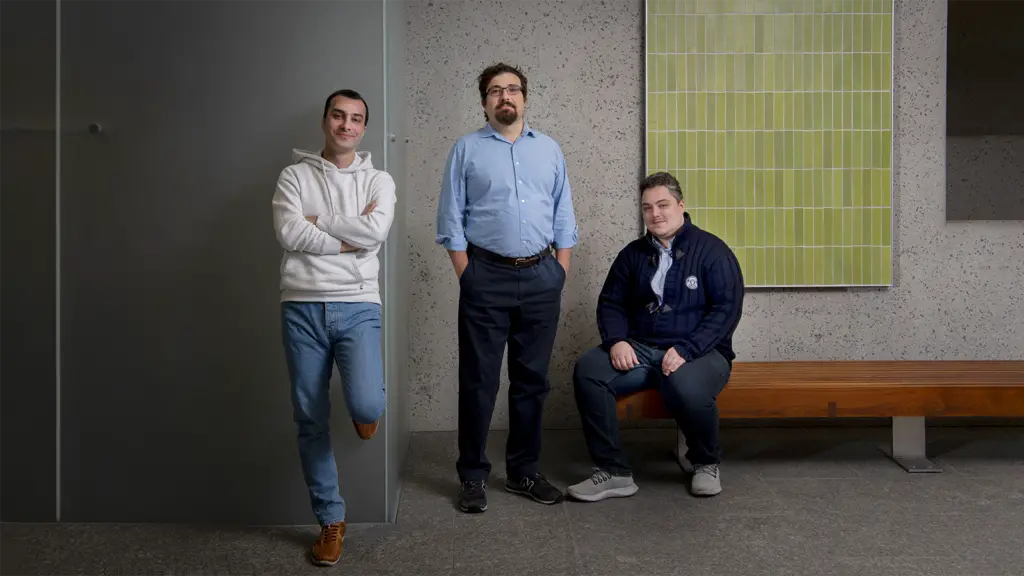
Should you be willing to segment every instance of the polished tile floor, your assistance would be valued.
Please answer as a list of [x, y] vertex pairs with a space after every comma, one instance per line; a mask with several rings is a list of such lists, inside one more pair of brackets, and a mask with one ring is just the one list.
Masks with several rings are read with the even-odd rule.
[[[589, 504], [571, 502], [545, 507], [501, 491], [504, 433], [493, 432], [488, 451], [495, 466], [488, 513], [467, 516], [454, 510], [456, 441], [454, 433], [423, 433], [413, 435], [398, 525], [352, 526], [347, 534], [343, 561], [331, 569], [315, 568], [304, 559], [314, 528], [217, 528], [184, 526], [3, 524], [0, 567], [1, 574], [244, 574], [603, 575], [790, 575], [939, 576], [1024, 575], [1024, 428], [930, 428], [930, 451], [945, 468], [942, 474], [908, 475], [879, 451], [889, 437], [885, 428], [826, 429], [724, 429], [723, 494], [710, 500], [689, 497], [680, 471], [668, 455], [675, 439], [672, 430], [629, 430], [624, 433], [641, 491], [632, 498]], [[546, 431], [542, 469], [560, 488], [589, 474], [585, 448], [579, 431]]]

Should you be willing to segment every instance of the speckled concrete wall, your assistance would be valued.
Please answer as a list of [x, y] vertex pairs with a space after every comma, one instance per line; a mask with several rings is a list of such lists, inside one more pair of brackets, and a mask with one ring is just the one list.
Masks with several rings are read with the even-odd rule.
[[[544, 416], [548, 428], [579, 426], [569, 381], [575, 357], [598, 340], [594, 317], [596, 296], [615, 251], [638, 233], [638, 209], [633, 189], [642, 172], [643, 82], [643, 2], [628, 0], [583, 1], [529, 0], [452, 1], [414, 0], [408, 9], [408, 92], [410, 132], [407, 183], [411, 291], [410, 320], [410, 403], [413, 430], [455, 430], [457, 421], [456, 328], [457, 284], [445, 251], [433, 243], [435, 213], [445, 155], [457, 136], [481, 126], [482, 116], [474, 79], [483, 67], [501, 59], [523, 66], [531, 82], [527, 120], [561, 142], [567, 160], [582, 237], [574, 257], [551, 369], [552, 389]], [[898, 0], [896, 8], [895, 111], [895, 287], [889, 290], [775, 290], [749, 293], [736, 343], [739, 360], [1024, 358], [1024, 227], [1021, 222], [947, 223], [945, 216], [944, 111], [946, 10], [944, 0]], [[491, 427], [507, 427], [506, 381]]]

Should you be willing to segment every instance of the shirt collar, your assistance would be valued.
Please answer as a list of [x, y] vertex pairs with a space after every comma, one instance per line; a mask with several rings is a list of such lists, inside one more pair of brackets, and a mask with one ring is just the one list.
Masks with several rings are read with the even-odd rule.
[[[480, 136], [486, 138], [491, 137], [496, 139], [505, 140], [498, 131], [494, 129], [488, 121], [480, 131]], [[522, 135], [526, 136], [537, 137], [535, 132], [524, 119], [523, 126]]]

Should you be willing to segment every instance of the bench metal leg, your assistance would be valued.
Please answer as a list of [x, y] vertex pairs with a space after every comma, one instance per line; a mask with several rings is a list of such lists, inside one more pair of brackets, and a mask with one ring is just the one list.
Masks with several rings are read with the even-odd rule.
[[686, 459], [685, 455], [687, 450], [685, 437], [681, 429], [677, 429], [677, 445], [674, 454], [677, 462], [685, 474], [686, 473], [693, 473], [693, 465]]
[[909, 473], [937, 473], [942, 471], [940, 466], [927, 458], [926, 453], [926, 426], [924, 417], [892, 417], [892, 443], [889, 455], [892, 459]]

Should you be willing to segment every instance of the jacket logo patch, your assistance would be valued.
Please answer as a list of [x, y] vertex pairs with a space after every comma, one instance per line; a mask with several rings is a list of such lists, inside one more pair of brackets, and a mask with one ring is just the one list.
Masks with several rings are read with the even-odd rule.
[[698, 281], [696, 276], [691, 275], [686, 278], [685, 283], [686, 287], [691, 290], [695, 290], [698, 286]]

